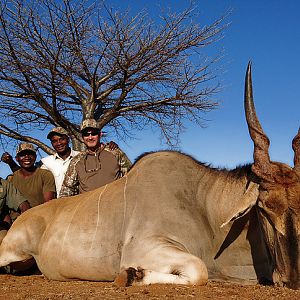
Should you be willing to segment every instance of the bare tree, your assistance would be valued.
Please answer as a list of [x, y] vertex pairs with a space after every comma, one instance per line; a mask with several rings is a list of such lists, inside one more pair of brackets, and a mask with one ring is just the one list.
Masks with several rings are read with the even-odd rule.
[[155, 22], [144, 12], [132, 17], [129, 12], [121, 13], [108, 8], [102, 3], [89, 6], [86, 1], [67, 0], [59, 1], [52, 0], [32, 1], [27, 0], [5, 1], [1, 0], [0, 23], [0, 50], [1, 54], [0, 67], [0, 129], [1, 139], [6, 141], [10, 139], [32, 142], [46, 152], [51, 154], [51, 149], [32, 134], [38, 130], [45, 130], [52, 126], [61, 126], [69, 132], [75, 149], [80, 149], [82, 144], [79, 133], [79, 125], [84, 118], [96, 118], [101, 126], [125, 139], [129, 135], [131, 129], [142, 129], [147, 126], [160, 128], [161, 132], [167, 143], [171, 144], [176, 141], [180, 132], [183, 120], [188, 119], [201, 125], [202, 119], [200, 114], [214, 108], [218, 104], [211, 99], [219, 86], [209, 84], [214, 75], [209, 68], [216, 62], [216, 58], [199, 60], [195, 55], [201, 55], [200, 50], [219, 39], [225, 26], [223, 17], [209, 25], [201, 27], [191, 21], [194, 11], [191, 6], [180, 13], [167, 13]]

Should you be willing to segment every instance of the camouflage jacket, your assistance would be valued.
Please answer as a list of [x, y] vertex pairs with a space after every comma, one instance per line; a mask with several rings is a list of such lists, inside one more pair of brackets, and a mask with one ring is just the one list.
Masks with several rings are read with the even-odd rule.
[[[60, 192], [59, 197], [66, 197], [76, 195], [79, 193], [79, 181], [76, 166], [78, 162], [85, 158], [88, 152], [86, 151], [81, 152], [72, 159], [66, 173]], [[99, 150], [101, 151], [105, 150], [111, 153], [116, 157], [119, 167], [119, 177], [124, 176], [129, 170], [132, 164], [124, 152], [122, 152], [119, 148], [112, 150], [108, 147], [108, 144], [106, 144]]]
[[17, 211], [19, 207], [19, 205], [27, 200], [14, 186], [11, 182], [0, 178], [0, 212], [1, 214], [3, 208], [5, 205], [9, 208], [14, 210]]

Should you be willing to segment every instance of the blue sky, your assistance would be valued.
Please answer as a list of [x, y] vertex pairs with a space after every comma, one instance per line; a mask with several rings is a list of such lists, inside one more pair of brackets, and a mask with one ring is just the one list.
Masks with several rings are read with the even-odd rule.
[[[216, 167], [223, 167], [232, 168], [238, 165], [252, 162], [253, 144], [248, 134], [243, 107], [244, 80], [247, 63], [251, 59], [253, 64], [252, 69], [254, 96], [257, 113], [265, 132], [271, 140], [270, 151], [271, 159], [293, 165], [293, 152], [291, 146], [291, 142], [299, 127], [300, 94], [299, 90], [300, 84], [300, 56], [300, 2], [271, 0], [267, 1], [255, 0], [250, 1], [200, 0], [196, 2], [199, 11], [205, 20], [211, 21], [222, 15], [228, 9], [232, 7], [233, 11], [228, 20], [231, 24], [224, 33], [224, 37], [216, 46], [224, 50], [225, 57], [222, 62], [224, 66], [223, 71], [219, 78], [223, 85], [223, 90], [215, 96], [220, 102], [220, 107], [204, 116], [209, 120], [206, 128], [200, 128], [193, 124], [189, 125], [182, 136], [180, 149], [201, 161], [209, 163]], [[157, 135], [151, 136], [142, 133], [137, 140], [124, 147], [130, 158], [134, 158], [143, 151], [163, 149]], [[152, 1], [152, 7], [155, 7], [155, 3], [185, 6], [190, 1]], [[127, 1], [131, 3], [142, 3], [135, 1]]]
[[[244, 81], [245, 72], [248, 61], [252, 60], [252, 71], [255, 103], [258, 116], [263, 127], [271, 142], [270, 151], [271, 159], [293, 165], [293, 152], [291, 146], [291, 142], [300, 125], [299, 119], [300, 101], [300, 61], [299, 57], [300, 51], [300, 1], [294, 0], [281, 1], [277, 0], [253, 0], [249, 1], [239, 0], [200, 0], [194, 1], [200, 14], [199, 22], [204, 25], [218, 18], [230, 8], [234, 9], [227, 21], [231, 23], [224, 33], [224, 38], [215, 46], [224, 51], [223, 70], [219, 74], [219, 79], [223, 86], [223, 90], [214, 98], [220, 102], [219, 108], [202, 117], [209, 119], [206, 128], [201, 128], [193, 124], [188, 124], [181, 138], [180, 150], [193, 156], [200, 161], [210, 163], [214, 166], [231, 168], [243, 164], [251, 162], [253, 146], [249, 136], [244, 116], [243, 105]], [[160, 142], [159, 133], [146, 131], [135, 134], [137, 139], [126, 142], [116, 141], [132, 160], [142, 153], [148, 151], [166, 149], [165, 145]], [[117, 8], [131, 7], [132, 11], [136, 12], [144, 7], [148, 9], [153, 16], [157, 15], [160, 6], [179, 10], [187, 7], [190, 2], [185, 0], [171, 1], [146, 1], [138, 0], [124, 1], [111, 0], [110, 2]], [[9, 174], [8, 168], [1, 162], [0, 176], [4, 177]]]

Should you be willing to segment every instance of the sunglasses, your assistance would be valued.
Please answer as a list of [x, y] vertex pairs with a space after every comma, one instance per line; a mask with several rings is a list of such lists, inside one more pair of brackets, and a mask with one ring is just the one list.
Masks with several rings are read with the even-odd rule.
[[16, 155], [21, 158], [22, 158], [26, 156], [36, 156], [36, 153], [32, 151], [31, 151], [24, 150], [20, 152]]
[[100, 134], [99, 130], [88, 130], [90, 131], [82, 132], [82, 136], [85, 137], [87, 137], [91, 135], [92, 136], [96, 136]]

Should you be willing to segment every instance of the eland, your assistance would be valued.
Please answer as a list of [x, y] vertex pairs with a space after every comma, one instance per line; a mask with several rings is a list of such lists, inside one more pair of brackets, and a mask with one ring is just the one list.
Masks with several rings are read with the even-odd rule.
[[269, 141], [260, 124], [255, 111], [252, 92], [251, 67], [250, 63], [247, 70], [245, 88], [245, 113], [250, 135], [254, 145], [254, 163], [250, 166], [239, 167], [232, 170], [215, 169], [198, 162], [189, 156], [178, 152], [164, 151], [148, 154], [141, 157], [126, 176], [116, 181], [90, 192], [67, 198], [55, 200], [28, 210], [16, 220], [2, 241], [0, 248], [0, 267], [34, 258], [41, 272], [49, 279], [65, 281], [70, 280], [112, 281], [121, 286], [161, 283], [205, 285], [209, 279], [241, 282], [246, 284], [257, 283], [286, 285], [292, 288], [299, 288], [300, 281], [300, 130], [292, 142], [295, 155], [293, 168], [285, 164], [271, 161], [268, 153]]

